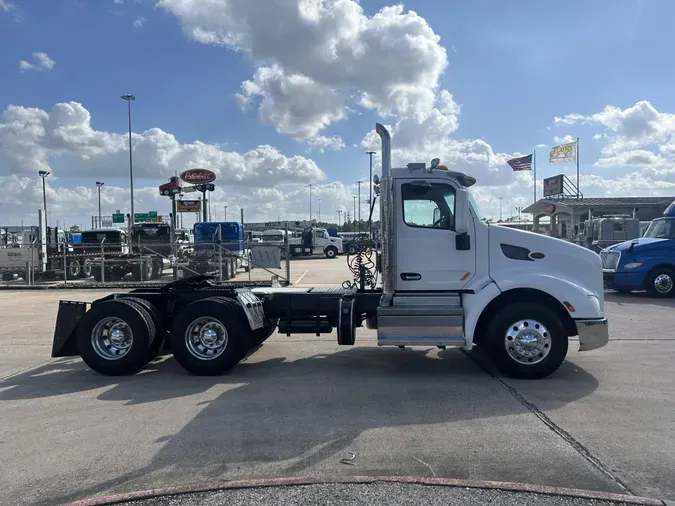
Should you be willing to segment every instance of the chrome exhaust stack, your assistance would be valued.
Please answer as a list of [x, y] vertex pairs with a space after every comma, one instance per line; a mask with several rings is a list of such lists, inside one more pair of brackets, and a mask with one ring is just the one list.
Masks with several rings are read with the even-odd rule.
[[380, 212], [381, 234], [381, 267], [383, 294], [379, 304], [385, 306], [389, 306], [393, 297], [394, 289], [394, 279], [392, 271], [393, 259], [393, 190], [391, 180], [391, 138], [387, 129], [382, 124], [376, 123], [376, 131], [381, 139], [381, 150], [382, 172], [380, 180]]

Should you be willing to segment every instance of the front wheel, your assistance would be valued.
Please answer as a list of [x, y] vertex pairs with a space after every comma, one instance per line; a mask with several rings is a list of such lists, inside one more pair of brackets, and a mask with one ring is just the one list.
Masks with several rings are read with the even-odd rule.
[[506, 306], [497, 313], [487, 329], [486, 351], [497, 368], [505, 375], [520, 379], [539, 379], [550, 375], [558, 369], [566, 357], [568, 346], [568, 335], [557, 315], [548, 307], [534, 303], [519, 303]]
[[665, 268], [657, 268], [647, 278], [645, 287], [650, 296], [654, 297], [663, 298], [671, 297], [675, 295], [675, 274], [671, 269]]
[[326, 248], [325, 252], [325, 256], [328, 258], [334, 258], [337, 256], [337, 252], [338, 253], [336, 248], [331, 246], [331, 247]]

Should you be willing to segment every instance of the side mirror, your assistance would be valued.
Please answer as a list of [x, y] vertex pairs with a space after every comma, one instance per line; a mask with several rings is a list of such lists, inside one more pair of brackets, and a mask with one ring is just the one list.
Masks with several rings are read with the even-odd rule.
[[434, 224], [438, 222], [441, 218], [441, 212], [439, 208], [437, 207], [436, 207], [433, 212], [433, 222]]
[[376, 186], [377, 185], [380, 183], [380, 179], [378, 175], [376, 173], [373, 177], [373, 182]]
[[469, 223], [470, 217], [469, 206], [468, 191], [465, 189], [457, 189], [455, 197], [455, 230], [457, 234], [463, 234], [469, 231]]

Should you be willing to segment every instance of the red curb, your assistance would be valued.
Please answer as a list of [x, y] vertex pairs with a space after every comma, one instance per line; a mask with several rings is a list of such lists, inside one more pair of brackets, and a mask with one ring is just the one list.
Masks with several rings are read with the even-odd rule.
[[189, 494], [213, 491], [252, 488], [296, 486], [326, 484], [372, 484], [380, 482], [401, 483], [435, 486], [444, 486], [532, 493], [619, 502], [630, 504], [652, 506], [666, 506], [661, 500], [644, 497], [596, 491], [509, 482], [470, 480], [447, 478], [402, 477], [390, 476], [370, 477], [362, 476], [341, 478], [320, 478], [302, 477], [240, 480], [180, 485], [97, 497], [70, 502], [62, 506], [103, 506], [138, 500], [171, 495]]

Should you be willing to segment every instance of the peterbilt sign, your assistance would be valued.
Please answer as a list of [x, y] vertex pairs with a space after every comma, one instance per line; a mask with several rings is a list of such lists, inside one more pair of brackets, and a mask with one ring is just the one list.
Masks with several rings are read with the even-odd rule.
[[210, 183], [216, 179], [216, 174], [210, 170], [204, 169], [189, 169], [180, 174], [180, 178], [185, 182], [191, 184]]

